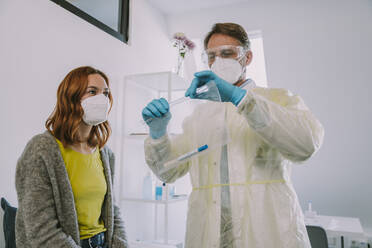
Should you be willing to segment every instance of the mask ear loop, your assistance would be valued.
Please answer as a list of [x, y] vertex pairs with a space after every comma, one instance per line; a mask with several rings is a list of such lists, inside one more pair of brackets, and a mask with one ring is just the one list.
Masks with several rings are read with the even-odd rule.
[[247, 49], [243, 48], [243, 52], [241, 53], [243, 53], [240, 58], [237, 59], [237, 61], [241, 64], [243, 71], [242, 69], [242, 73], [238, 81], [243, 80], [241, 79], [245, 79], [242, 77], [246, 76], [246, 67], [248, 67], [240, 62], [242, 61], [245, 57], [247, 61], [248, 60], [247, 55], [247, 54], [250, 50], [251, 49]]
[[242, 75], [241, 75], [239, 80], [243, 79], [243, 75], [246, 75], [247, 71], [247, 65], [245, 65], [241, 64], [241, 59], [242, 61], [244, 57], [245, 58], [246, 58], [245, 64], [247, 63], [248, 57], [247, 55], [248, 53], [251, 49], [247, 48], [243, 48], [243, 55], [237, 60], [242, 66], [243, 68]]

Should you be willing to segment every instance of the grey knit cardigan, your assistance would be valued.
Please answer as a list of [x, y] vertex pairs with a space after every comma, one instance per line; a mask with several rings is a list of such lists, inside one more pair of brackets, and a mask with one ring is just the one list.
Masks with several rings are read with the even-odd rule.
[[[54, 137], [47, 130], [46, 132], [35, 136], [29, 141], [17, 163], [16, 174], [16, 187], [19, 206], [16, 217], [16, 245], [20, 248], [30, 247], [35, 248], [76, 248], [80, 247], [80, 238], [78, 222], [73, 193], [63, 159], [58, 145]], [[106, 145], [100, 152], [104, 168], [104, 172], [107, 185], [107, 190], [101, 212], [101, 217], [107, 230], [105, 234], [105, 238], [109, 248], [127, 248], [127, 243], [123, 223], [121, 219], [118, 207], [114, 206], [113, 193], [114, 165], [114, 154]]]

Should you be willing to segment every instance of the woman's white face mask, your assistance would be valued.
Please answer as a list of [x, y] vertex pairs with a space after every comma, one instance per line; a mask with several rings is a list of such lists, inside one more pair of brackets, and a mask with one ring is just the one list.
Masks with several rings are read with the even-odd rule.
[[228, 58], [224, 58], [216, 57], [215, 61], [214, 62], [211, 67], [211, 70], [218, 76], [231, 84], [235, 84], [241, 77], [243, 73], [244, 72], [243, 67], [239, 61], [234, 59]]
[[87, 98], [82, 101], [81, 100], [81, 105], [84, 111], [83, 120], [86, 124], [90, 125], [95, 126], [104, 122], [107, 120], [110, 105], [109, 98], [103, 94], [99, 94], [99, 95], [92, 96]]

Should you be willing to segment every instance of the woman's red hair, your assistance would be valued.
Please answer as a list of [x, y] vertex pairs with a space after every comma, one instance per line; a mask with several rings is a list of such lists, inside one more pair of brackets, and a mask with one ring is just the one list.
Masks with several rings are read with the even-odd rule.
[[[58, 139], [59, 139], [64, 146], [80, 143], [81, 139], [78, 134], [79, 127], [84, 113], [83, 109], [81, 105], [81, 100], [87, 89], [88, 85], [88, 76], [92, 74], [98, 74], [103, 77], [108, 87], [109, 87], [109, 81], [107, 76], [102, 72], [94, 68], [88, 66], [84, 66], [75, 69], [68, 73], [59, 86], [57, 93], [57, 102], [54, 110], [50, 117], [47, 120], [45, 124], [46, 128]], [[108, 120], [96, 126], [93, 126], [90, 132], [87, 142], [89, 146], [94, 147], [98, 145], [101, 149], [105, 145], [111, 133], [111, 129]], [[113, 100], [111, 92], [109, 91], [110, 109], [111, 110]]]

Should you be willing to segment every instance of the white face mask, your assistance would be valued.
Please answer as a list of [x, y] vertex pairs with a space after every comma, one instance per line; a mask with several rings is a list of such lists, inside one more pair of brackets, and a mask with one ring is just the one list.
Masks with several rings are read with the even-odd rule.
[[216, 57], [215, 61], [214, 62], [211, 67], [211, 69], [215, 74], [223, 79], [228, 82], [232, 84], [236, 83], [239, 80], [243, 73], [243, 68], [241, 64], [237, 60], [233, 59]]
[[90, 125], [95, 126], [106, 121], [108, 117], [108, 113], [110, 105], [109, 100], [109, 98], [102, 94], [92, 96], [85, 99], [81, 102], [82, 107], [84, 111], [83, 120], [86, 124]]

